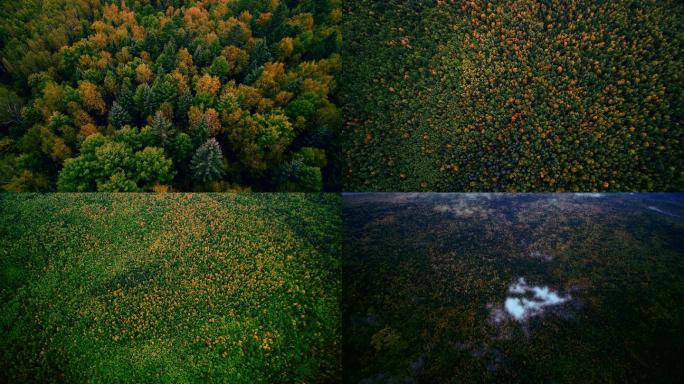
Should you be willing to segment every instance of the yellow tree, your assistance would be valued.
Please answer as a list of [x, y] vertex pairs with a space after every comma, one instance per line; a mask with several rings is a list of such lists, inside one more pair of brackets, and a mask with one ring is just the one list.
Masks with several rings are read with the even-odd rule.
[[205, 74], [198, 79], [195, 86], [195, 90], [197, 94], [204, 94], [209, 96], [213, 96], [217, 93], [220, 88], [220, 81], [218, 77], [210, 76], [209, 74]]
[[136, 80], [140, 83], [148, 83], [151, 81], [153, 74], [152, 70], [151, 70], [147, 64], [143, 63], [142, 63], [137, 66], [136, 71]]
[[83, 105], [89, 109], [89, 110], [98, 112], [99, 114], [103, 114], [107, 111], [105, 103], [99, 90], [97, 86], [89, 81], [80, 81], [78, 89], [80, 98], [81, 98]]

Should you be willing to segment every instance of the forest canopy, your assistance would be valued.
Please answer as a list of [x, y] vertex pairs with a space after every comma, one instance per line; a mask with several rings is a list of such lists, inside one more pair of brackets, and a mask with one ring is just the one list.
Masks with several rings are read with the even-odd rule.
[[548, 0], [496, 1], [345, 0], [344, 31], [355, 31], [344, 36], [340, 98], [346, 122], [340, 138], [344, 153], [343, 179], [346, 191], [681, 191], [684, 187], [684, 54], [684, 4], [677, 1], [582, 1]]
[[304, 191], [337, 190], [339, 186], [335, 139], [340, 127], [340, 116], [334, 102], [340, 68], [341, 13], [340, 0], [243, 0], [167, 1], [33, 0], [8, 2], [3, 7], [0, 24], [0, 186], [6, 191], [82, 191], [249, 190]]

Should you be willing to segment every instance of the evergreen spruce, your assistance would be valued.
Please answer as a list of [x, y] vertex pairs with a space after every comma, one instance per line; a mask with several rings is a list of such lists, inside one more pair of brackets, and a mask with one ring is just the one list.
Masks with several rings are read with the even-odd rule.
[[122, 87], [118, 100], [117, 100], [119, 104], [129, 115], [133, 116], [134, 110], [133, 92], [132, 92], [129, 84], [125, 83]]
[[208, 125], [205, 117], [203, 117], [198, 125], [192, 129], [192, 141], [195, 148], [197, 148], [206, 142], [209, 138], [209, 134]]
[[190, 91], [186, 88], [177, 100], [177, 106], [175, 116], [177, 122], [184, 126], [188, 126], [188, 112], [192, 103], [192, 95]]
[[272, 55], [268, 47], [268, 45], [265, 39], [261, 39], [256, 42], [251, 54], [250, 70], [254, 70], [262, 66], [271, 60], [272, 60]]
[[112, 125], [116, 128], [120, 128], [125, 125], [130, 124], [132, 119], [130, 114], [123, 108], [119, 102], [115, 101], [112, 105], [109, 115], [109, 120]]
[[219, 143], [213, 138], [212, 137], [198, 148], [192, 158], [190, 167], [193, 174], [196, 179], [201, 182], [206, 182], [218, 179], [222, 177], [224, 173], [223, 166], [223, 155]]
[[156, 98], [152, 89], [148, 84], [144, 84], [142, 95], [142, 105], [141, 110], [143, 118], [151, 115], [155, 111], [157, 107], [157, 103]]
[[165, 146], [169, 143], [170, 139], [174, 132], [174, 128], [172, 123], [167, 119], [161, 111], [157, 111], [155, 114], [152, 125], [152, 130], [159, 144]]

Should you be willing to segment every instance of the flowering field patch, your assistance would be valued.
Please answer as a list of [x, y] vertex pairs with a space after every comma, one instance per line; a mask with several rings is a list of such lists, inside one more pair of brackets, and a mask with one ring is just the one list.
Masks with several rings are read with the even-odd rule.
[[219, 382], [242, 383], [291, 382], [337, 382], [341, 374], [338, 294], [339, 290], [339, 197], [331, 194], [36, 194], [9, 195], [0, 195], [0, 323], [5, 334], [0, 340], [1, 382]]

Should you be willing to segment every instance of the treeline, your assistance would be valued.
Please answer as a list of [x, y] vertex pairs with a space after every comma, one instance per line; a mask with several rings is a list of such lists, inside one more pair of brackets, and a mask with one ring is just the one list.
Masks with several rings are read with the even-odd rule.
[[6, 191], [65, 191], [264, 190], [303, 191], [334, 190], [339, 188], [335, 141], [341, 119], [334, 103], [340, 62], [340, 2], [336, 0], [260, 0], [152, 1], [36, 0], [25, 2], [14, 1], [4, 6], [0, 29], [1, 59], [0, 88], [0, 183]]

